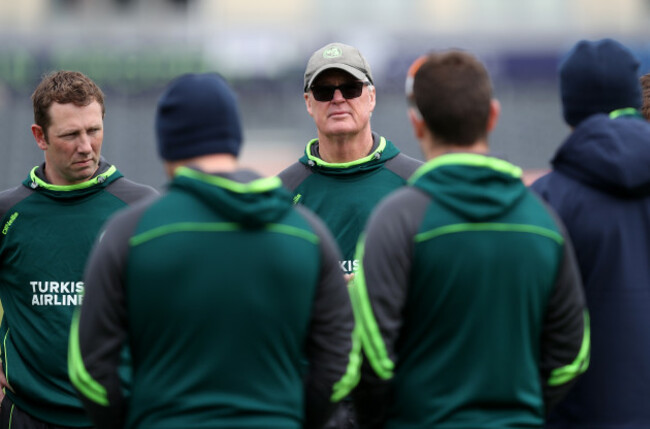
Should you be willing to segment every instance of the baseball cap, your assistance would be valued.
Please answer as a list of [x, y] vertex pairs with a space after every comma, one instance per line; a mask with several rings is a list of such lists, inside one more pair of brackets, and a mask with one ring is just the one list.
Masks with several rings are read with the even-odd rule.
[[307, 92], [309, 88], [313, 83], [317, 76], [324, 71], [333, 68], [340, 69], [354, 76], [359, 80], [373, 82], [370, 66], [357, 48], [341, 43], [335, 42], [327, 45], [314, 52], [308, 61], [304, 77], [304, 92]]

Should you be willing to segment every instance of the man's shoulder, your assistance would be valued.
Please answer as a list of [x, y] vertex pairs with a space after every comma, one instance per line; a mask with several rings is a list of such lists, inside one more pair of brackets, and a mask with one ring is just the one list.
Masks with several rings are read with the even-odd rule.
[[429, 204], [432, 198], [430, 195], [415, 187], [411, 186], [404, 186], [394, 190], [385, 197], [377, 206], [374, 210], [375, 212], [379, 212], [380, 210], [385, 213], [408, 211], [412, 204], [420, 205], [425, 204]]
[[573, 193], [582, 189], [584, 185], [560, 172], [553, 170], [541, 176], [532, 182], [529, 187], [533, 192], [552, 204], [554, 200], [561, 195], [563, 195], [569, 192]]
[[406, 155], [401, 152], [386, 162], [385, 167], [402, 178], [403, 180], [407, 181], [418, 168], [423, 165], [422, 161], [416, 159]]
[[312, 170], [306, 165], [299, 161], [297, 161], [289, 166], [278, 174], [278, 177], [282, 180], [283, 186], [292, 191], [296, 189], [306, 178], [312, 174]]
[[119, 179], [114, 181], [107, 187], [107, 191], [123, 201], [127, 204], [131, 204], [139, 200], [152, 198], [158, 196], [159, 192], [154, 188], [148, 185], [135, 182], [124, 177], [120, 177]]
[[0, 218], [13, 206], [31, 194], [33, 192], [22, 184], [6, 190], [0, 192]]

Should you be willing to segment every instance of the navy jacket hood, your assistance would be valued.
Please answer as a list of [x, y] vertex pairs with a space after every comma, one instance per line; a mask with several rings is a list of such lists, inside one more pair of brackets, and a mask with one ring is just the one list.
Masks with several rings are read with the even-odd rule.
[[650, 194], [650, 123], [640, 119], [630, 117], [611, 119], [606, 114], [597, 114], [580, 123], [559, 149], [552, 160], [553, 169], [585, 184], [613, 194], [633, 196]]

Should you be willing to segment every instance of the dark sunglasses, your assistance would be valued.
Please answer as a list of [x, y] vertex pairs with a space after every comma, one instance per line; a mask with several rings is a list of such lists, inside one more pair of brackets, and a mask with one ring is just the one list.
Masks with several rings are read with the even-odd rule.
[[367, 82], [357, 81], [342, 84], [337, 86], [331, 85], [312, 85], [310, 89], [314, 97], [318, 101], [323, 102], [332, 100], [337, 89], [341, 91], [342, 96], [346, 99], [353, 99], [358, 97], [362, 94], [363, 86], [367, 84]]

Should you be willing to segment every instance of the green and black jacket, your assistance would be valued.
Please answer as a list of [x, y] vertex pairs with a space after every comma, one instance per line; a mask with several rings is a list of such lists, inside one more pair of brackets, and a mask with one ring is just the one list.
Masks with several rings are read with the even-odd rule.
[[381, 199], [391, 192], [405, 185], [409, 177], [423, 163], [401, 153], [393, 143], [373, 133], [374, 144], [372, 151], [364, 158], [348, 163], [327, 163], [320, 158], [317, 138], [307, 144], [304, 156], [279, 174], [284, 184], [294, 195], [294, 202], [301, 204], [315, 212], [326, 224], [334, 236], [342, 254], [341, 267], [344, 272], [350, 273], [357, 270], [358, 264], [354, 257], [357, 241], [373, 209]]
[[[325, 420], [337, 401], [346, 396], [359, 379], [359, 345], [353, 349], [352, 336], [354, 321], [347, 289], [338, 266], [338, 250], [331, 235], [317, 217], [302, 207], [294, 207], [290, 196], [277, 177], [263, 179], [253, 173], [242, 170], [226, 174], [210, 174], [181, 166], [163, 197], [125, 211], [111, 220], [91, 256], [85, 277], [86, 293], [79, 317], [73, 322], [69, 353], [70, 375], [97, 427], [151, 427], [296, 428], [313, 426]], [[120, 345], [126, 338], [132, 351], [133, 371], [132, 391], [128, 402], [122, 395], [117, 374]]]
[[[370, 364], [359, 385], [360, 420], [385, 419], [387, 428], [543, 427], [546, 412], [568, 389], [576, 377], [587, 369], [589, 354], [589, 326], [579, 274], [570, 242], [560, 222], [520, 180], [521, 170], [502, 160], [480, 154], [447, 154], [429, 161], [412, 176], [409, 186], [393, 194], [377, 208], [359, 245], [358, 257], [363, 263], [350, 290], [366, 356]], [[386, 403], [387, 413], [383, 416], [376, 412]]]
[[43, 166], [34, 168], [21, 186], [0, 193], [0, 299], [4, 308], [4, 315], [0, 332], [3, 370], [13, 390], [5, 392], [18, 408], [43, 421], [60, 426], [89, 426], [90, 422], [68, 378], [67, 365], [67, 346], [73, 310], [81, 303], [84, 286], [83, 272], [86, 259], [102, 225], [116, 211], [139, 199], [158, 194], [153, 188], [129, 181], [113, 166], [101, 161], [97, 174], [88, 181], [76, 185], [60, 186], [49, 184], [43, 174]]

